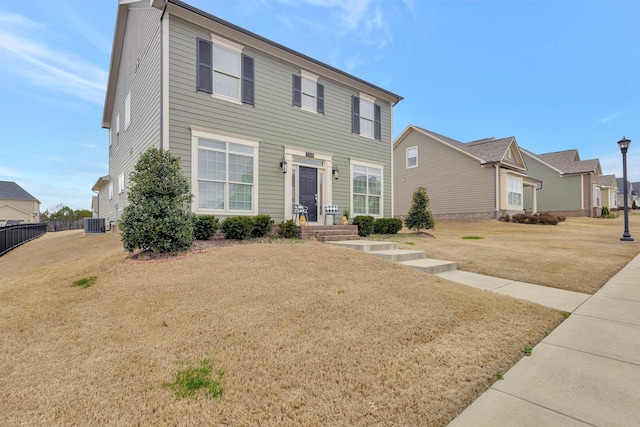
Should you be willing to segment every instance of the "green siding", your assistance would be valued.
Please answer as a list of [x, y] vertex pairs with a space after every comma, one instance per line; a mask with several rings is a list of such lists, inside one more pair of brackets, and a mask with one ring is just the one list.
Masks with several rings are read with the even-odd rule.
[[[114, 185], [114, 199], [108, 200], [108, 184], [100, 191], [99, 202], [100, 216], [110, 222], [118, 219], [127, 203], [126, 191], [118, 194], [118, 178], [123, 172], [125, 176], [125, 186], [129, 187], [129, 175], [133, 170], [140, 154], [150, 147], [159, 145], [160, 125], [160, 11], [152, 8], [133, 8], [128, 11], [120, 66], [111, 121], [113, 139], [110, 151], [109, 168], [110, 183]], [[131, 125], [125, 130], [125, 98], [131, 90]], [[120, 136], [115, 135], [116, 117], [120, 113]]]
[[170, 151], [182, 157], [182, 167], [187, 177], [191, 178], [191, 126], [260, 139], [259, 160], [259, 191], [258, 200], [259, 212], [271, 215], [277, 221], [283, 220], [284, 192], [283, 174], [278, 166], [286, 145], [307, 151], [330, 154], [341, 171], [340, 180], [333, 180], [333, 202], [343, 209], [349, 206], [349, 160], [354, 159], [384, 163], [384, 216], [391, 216], [391, 104], [378, 99], [382, 112], [382, 141], [367, 139], [351, 133], [351, 96], [360, 94], [356, 90], [320, 76], [318, 82], [325, 86], [325, 114], [315, 114], [292, 106], [292, 74], [299, 74], [302, 68], [245, 45], [243, 53], [255, 58], [255, 106], [241, 105], [214, 98], [209, 94], [196, 91], [196, 37], [210, 39], [210, 31], [173, 16], [170, 21], [169, 64], [169, 129]]
[[[527, 166], [527, 172], [529, 176], [543, 181], [542, 188], [537, 191], [537, 208], [538, 212], [552, 211], [561, 211], [580, 210], [584, 209], [582, 199], [582, 181], [580, 176], [561, 176], [560, 172], [551, 168], [528, 154], [523, 152]], [[525, 208], [528, 212], [532, 212], [532, 197], [530, 192], [525, 193]]]

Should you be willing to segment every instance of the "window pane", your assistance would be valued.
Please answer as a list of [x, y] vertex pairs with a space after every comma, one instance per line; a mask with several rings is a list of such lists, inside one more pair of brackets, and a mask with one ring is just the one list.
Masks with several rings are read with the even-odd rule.
[[373, 122], [374, 118], [374, 103], [368, 101], [361, 98], [360, 101], [360, 116], [365, 118]]
[[198, 204], [199, 208], [208, 209], [224, 209], [224, 184], [222, 183], [199, 181], [198, 186], [199, 201]]
[[229, 181], [232, 182], [253, 183], [253, 159], [252, 157], [233, 154], [229, 154]]
[[214, 69], [223, 73], [237, 77], [240, 77], [241, 69], [241, 65], [240, 61], [241, 57], [239, 53], [214, 45]]
[[253, 154], [253, 147], [249, 146], [241, 145], [239, 144], [229, 143], [229, 151], [238, 152], [242, 153]]
[[239, 78], [234, 77], [223, 74], [216, 71], [214, 74], [214, 93], [231, 98], [238, 99], [239, 97]]
[[315, 109], [315, 97], [307, 95], [308, 94], [303, 94], [302, 97], [302, 107], [308, 108], [311, 109]]
[[356, 194], [367, 194], [367, 179], [366, 175], [357, 173], [354, 173], [353, 182], [353, 193]]
[[302, 92], [305, 94], [311, 95], [312, 97], [316, 97], [316, 92], [317, 86], [316, 82], [313, 81], [308, 79], [302, 78]]
[[253, 187], [250, 185], [238, 184], [229, 184], [229, 208], [233, 210], [244, 210], [251, 211], [252, 189]]
[[371, 175], [370, 175], [368, 179], [368, 194], [373, 195], [380, 196], [381, 194], [381, 180], [379, 176]]
[[368, 214], [371, 215], [376, 215], [380, 214], [380, 197], [369, 196], [369, 209]]
[[225, 153], [201, 149], [198, 152], [198, 178], [206, 180], [215, 180], [222, 181], [226, 180], [226, 164], [225, 160], [226, 156]]
[[373, 125], [374, 125], [372, 120], [369, 120], [361, 116], [360, 119], [360, 135], [367, 136], [373, 138]]
[[353, 202], [354, 214], [366, 214], [366, 196], [358, 195], [354, 194], [353, 198]]

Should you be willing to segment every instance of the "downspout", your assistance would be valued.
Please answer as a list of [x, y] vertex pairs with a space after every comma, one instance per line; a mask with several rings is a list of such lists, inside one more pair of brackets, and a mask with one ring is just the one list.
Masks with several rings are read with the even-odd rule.
[[499, 168], [498, 164], [494, 164], [495, 173], [494, 178], [495, 183], [494, 190], [494, 198], [495, 202], [494, 215], [494, 219], [498, 219], [498, 214], [500, 210], [499, 205], [499, 198], [500, 194], [499, 183]]
[[160, 100], [159, 107], [160, 105], [159, 120], [159, 145], [160, 150], [163, 150], [164, 144], [163, 140], [164, 128], [164, 123], [163, 108], [164, 110], [163, 99], [164, 94], [163, 92], [164, 80], [163, 70], [164, 66], [163, 47], [163, 21], [164, 15], [167, 9], [167, 0], [165, 0], [164, 5], [160, 19], [160, 84], [160, 88], [159, 92]]

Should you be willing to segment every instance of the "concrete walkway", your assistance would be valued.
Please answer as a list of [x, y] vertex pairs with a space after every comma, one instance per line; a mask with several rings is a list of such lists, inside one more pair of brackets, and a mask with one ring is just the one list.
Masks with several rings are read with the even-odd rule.
[[[567, 295], [566, 308], [560, 308], [574, 313], [532, 350], [532, 356], [523, 358], [504, 375], [504, 379], [496, 382], [459, 416], [450, 423], [449, 427], [554, 426], [640, 426], [640, 254], [613, 277], [594, 295], [589, 297], [574, 310], [567, 309], [573, 304], [572, 295]], [[508, 283], [477, 278], [476, 287], [487, 286], [488, 290], [510, 292]], [[527, 293], [535, 299], [536, 288], [523, 286], [516, 293]], [[450, 280], [461, 281], [447, 277], [446, 273], [441, 276]]]

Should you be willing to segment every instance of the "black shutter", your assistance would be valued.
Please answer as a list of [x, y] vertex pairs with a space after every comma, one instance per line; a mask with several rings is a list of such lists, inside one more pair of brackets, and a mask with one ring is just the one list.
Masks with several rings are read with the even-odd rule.
[[292, 105], [295, 106], [301, 106], [302, 104], [301, 78], [301, 76], [297, 75], [293, 74], [295, 75], [292, 75], [293, 85], [293, 96]]
[[213, 80], [212, 67], [212, 42], [203, 39], [197, 38], [197, 91], [201, 91], [209, 93], [212, 93]]
[[317, 113], [325, 114], [324, 113], [324, 86], [320, 84], [317, 84]]
[[244, 55], [241, 56], [242, 60], [242, 73], [241, 100], [244, 104], [254, 105], [254, 88], [255, 84], [254, 73], [254, 58]]
[[378, 105], [374, 105], [374, 138], [380, 140], [381, 140], [381, 107]]
[[359, 97], [353, 96], [352, 97], [352, 133], [356, 133], [359, 134], [360, 132], [360, 118], [359, 113], [360, 101]]

